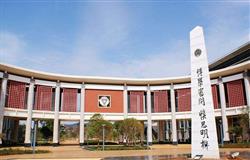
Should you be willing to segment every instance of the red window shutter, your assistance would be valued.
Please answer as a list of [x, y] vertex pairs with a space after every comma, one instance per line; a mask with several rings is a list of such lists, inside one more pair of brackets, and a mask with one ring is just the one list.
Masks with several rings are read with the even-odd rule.
[[144, 104], [143, 100], [144, 92], [140, 91], [131, 91], [130, 94], [130, 112], [133, 113], [143, 113], [143, 108]]
[[233, 81], [226, 83], [227, 88], [227, 92], [228, 96], [229, 107], [241, 106], [247, 104], [245, 103], [244, 94], [243, 85], [242, 80], [236, 80], [234, 81]]
[[155, 91], [154, 94], [154, 112], [159, 112], [159, 91]]
[[52, 105], [52, 87], [48, 86], [44, 86], [38, 85], [37, 88], [35, 102], [35, 109], [38, 110], [44, 110], [51, 111]]
[[14, 108], [24, 109], [25, 107], [25, 99], [26, 85], [25, 83], [13, 81], [9, 81], [8, 90], [8, 94], [7, 107]]
[[191, 90], [190, 88], [187, 88], [183, 89], [179, 89], [177, 90], [178, 106], [178, 111], [182, 112], [183, 111], [191, 111]]
[[212, 92], [214, 107], [214, 109], [218, 109], [219, 107], [218, 99], [217, 86], [216, 85], [212, 85], [211, 88], [212, 88]]
[[137, 96], [131, 92], [130, 93], [130, 112], [132, 113], [136, 113], [137, 97]]
[[143, 110], [144, 106], [144, 97], [143, 99], [144, 95], [144, 92], [140, 92], [137, 98], [141, 101], [137, 103], [140, 105], [139, 110], [138, 112], [141, 113], [143, 113], [144, 108]]
[[77, 89], [65, 88], [63, 90], [63, 104], [62, 111], [69, 112], [76, 112], [77, 104]]
[[154, 112], [168, 112], [168, 95], [167, 91], [155, 91], [154, 94]]
[[161, 95], [160, 93], [160, 112], [168, 112], [168, 95], [167, 91], [160, 91]]

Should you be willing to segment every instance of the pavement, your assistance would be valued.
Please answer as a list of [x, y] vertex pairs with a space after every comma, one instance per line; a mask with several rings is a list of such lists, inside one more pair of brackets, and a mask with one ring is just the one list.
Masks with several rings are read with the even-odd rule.
[[[101, 158], [65, 158], [68, 160], [101, 160]], [[18, 158], [13, 160], [24, 160], [24, 159], [27, 160], [33, 160], [35, 159], [34, 158], [29, 159], [23, 158], [25, 159], [21, 158], [20, 159]], [[39, 158], [41, 159], [36, 159], [34, 160], [49, 160], [46, 158], [42, 158], [44, 159]], [[48, 159], [51, 160], [62, 160], [60, 159]], [[10, 159], [12, 160], [14, 159]]]
[[[99, 160], [106, 157], [113, 157], [136, 156], [145, 156], [168, 155], [172, 155], [176, 156], [186, 154], [190, 154], [191, 150], [191, 145], [187, 144], [172, 145], [168, 145], [162, 144], [164, 145], [153, 145], [150, 150], [131, 150], [109, 151], [90, 151], [83, 148], [77, 145], [73, 146], [60, 146], [56, 147], [48, 146], [41, 146], [37, 147], [37, 149], [46, 150], [52, 151], [50, 153], [36, 154], [28, 154], [16, 155], [0, 156], [0, 160], [14, 160], [23, 159], [27, 160], [31, 159], [42, 160], [57, 160], [61, 159], [76, 160]], [[250, 160], [250, 149], [248, 148], [240, 148], [238, 149], [234, 148], [230, 148], [224, 149], [220, 149], [220, 152], [223, 152], [223, 154], [228, 155], [233, 152], [237, 151], [247, 153], [247, 157], [249, 153], [249, 157], [245, 158]], [[24, 149], [24, 147], [11, 147], [14, 148], [20, 148]]]

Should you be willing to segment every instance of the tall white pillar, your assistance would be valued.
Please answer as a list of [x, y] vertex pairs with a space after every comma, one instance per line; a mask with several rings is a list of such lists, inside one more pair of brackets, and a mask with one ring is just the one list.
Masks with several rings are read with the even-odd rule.
[[172, 127], [172, 136], [173, 140], [172, 138], [173, 142], [172, 143], [176, 145], [177, 144], [178, 144], [177, 138], [177, 134], [176, 119], [175, 115], [176, 113], [175, 98], [174, 86], [175, 85], [171, 84], [170, 92], [171, 104], [171, 115], [172, 119], [171, 117]]
[[127, 86], [128, 85], [124, 84], [123, 97], [123, 105], [124, 119], [127, 118], [128, 110], [128, 95]]
[[223, 141], [226, 142], [230, 141], [228, 130], [228, 122], [226, 114], [226, 105], [225, 90], [224, 85], [222, 79], [223, 78], [219, 78], [218, 80], [219, 84], [219, 90], [221, 110], [222, 119], [223, 129]]
[[84, 116], [85, 100], [85, 86], [83, 82], [81, 90], [81, 101], [80, 106], [81, 104], [80, 115], [80, 131], [79, 136], [80, 136], [79, 140], [80, 138], [80, 145], [83, 146], [84, 144]]
[[151, 96], [150, 87], [148, 84], [147, 93], [147, 119], [148, 117], [147, 122], [147, 141], [149, 145], [152, 145], [152, 126], [151, 111]]
[[32, 112], [34, 100], [34, 81], [35, 83], [34, 79], [31, 79], [30, 81], [28, 94], [27, 109], [27, 118], [26, 122], [25, 137], [25, 142], [24, 140], [25, 146], [30, 146], [31, 144], [31, 133], [32, 117]]
[[60, 96], [60, 84], [61, 83], [57, 82], [55, 92], [55, 105], [54, 109], [55, 109], [54, 113], [54, 117], [53, 132], [53, 146], [57, 146], [59, 143], [59, 112]]
[[250, 78], [250, 72], [249, 71], [245, 71], [244, 74], [244, 78], [245, 90], [247, 103], [247, 107], [249, 115], [249, 128], [250, 126], [250, 81], [249, 83], [250, 79], [249, 76]]
[[[0, 102], [0, 134], [2, 134], [3, 127], [4, 113], [4, 109], [6, 100], [7, 88], [8, 74], [6, 73], [4, 73], [2, 81], [1, 93], [0, 94], [1, 94], [0, 99], [1, 97]], [[2, 145], [2, 140], [0, 137], [0, 145]]]

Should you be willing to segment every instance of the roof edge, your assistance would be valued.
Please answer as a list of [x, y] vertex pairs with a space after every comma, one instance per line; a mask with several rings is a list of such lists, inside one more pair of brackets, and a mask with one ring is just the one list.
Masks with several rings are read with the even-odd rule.
[[[111, 77], [89, 76], [88, 76], [66, 75], [41, 71], [19, 67], [13, 65], [2, 63], [0, 63], [0, 69], [1, 71], [5, 71], [9, 73], [26, 77], [33, 77], [37, 79], [49, 80], [54, 81], [58, 81], [77, 83], [83, 83], [81, 82], [90, 83], [112, 84], [130, 84], [141, 85], [150, 84], [154, 85], [159, 84], [180, 83], [190, 83], [191, 79], [190, 75], [188, 76], [167, 77], [159, 78], [127, 78]], [[250, 60], [247, 61], [239, 64], [210, 72], [210, 76], [212, 79], [217, 77], [230, 75], [234, 74], [248, 70], [250, 70]]]

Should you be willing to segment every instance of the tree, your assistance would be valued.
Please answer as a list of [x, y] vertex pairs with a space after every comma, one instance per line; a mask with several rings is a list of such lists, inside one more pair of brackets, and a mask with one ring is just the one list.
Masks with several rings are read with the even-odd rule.
[[66, 135], [65, 126], [61, 125], [60, 126], [60, 137], [63, 141], [65, 139], [67, 134]]
[[47, 140], [48, 139], [52, 137], [53, 136], [53, 132], [50, 130], [48, 126], [43, 126], [40, 130], [41, 134], [42, 132], [42, 137]]
[[250, 130], [249, 125], [249, 117], [248, 110], [247, 108], [242, 110], [242, 115], [241, 113], [238, 117], [239, 122], [238, 120], [238, 125], [237, 125], [230, 127], [228, 132], [234, 136], [234, 140], [235, 142], [235, 137], [241, 137], [243, 141], [249, 141]]
[[126, 140], [126, 145], [136, 145], [137, 141], [142, 142], [143, 137], [143, 133], [144, 129], [142, 123], [134, 118], [128, 118], [121, 121], [119, 121], [114, 123], [115, 132], [116, 132], [123, 137], [121, 138]]
[[43, 127], [39, 128], [39, 132], [40, 132], [43, 139], [48, 140], [50, 138], [52, 138], [53, 134], [53, 121], [51, 120], [45, 120], [41, 121], [42, 126]]
[[115, 121], [114, 125], [113, 123], [113, 128], [112, 135], [113, 139], [119, 142], [123, 142], [124, 137], [123, 136], [122, 129], [122, 125], [123, 121]]
[[100, 138], [101, 140], [103, 136], [103, 126], [105, 130], [105, 139], [108, 139], [112, 137], [112, 124], [108, 121], [104, 120], [104, 119], [101, 114], [94, 114], [90, 119], [90, 120], [87, 126], [87, 134], [89, 138], [93, 138], [98, 139], [98, 147], [99, 145]]
[[250, 133], [249, 120], [249, 112], [248, 108], [244, 108], [246, 109], [243, 109], [242, 114], [239, 115], [240, 121], [240, 126], [242, 129], [242, 136], [243, 140], [248, 141], [249, 141], [250, 137]]
[[228, 132], [233, 135], [233, 141], [235, 142], [236, 141], [235, 138], [239, 136], [241, 137], [242, 135], [242, 131], [243, 131], [241, 126], [236, 125], [236, 126], [229, 127]]

